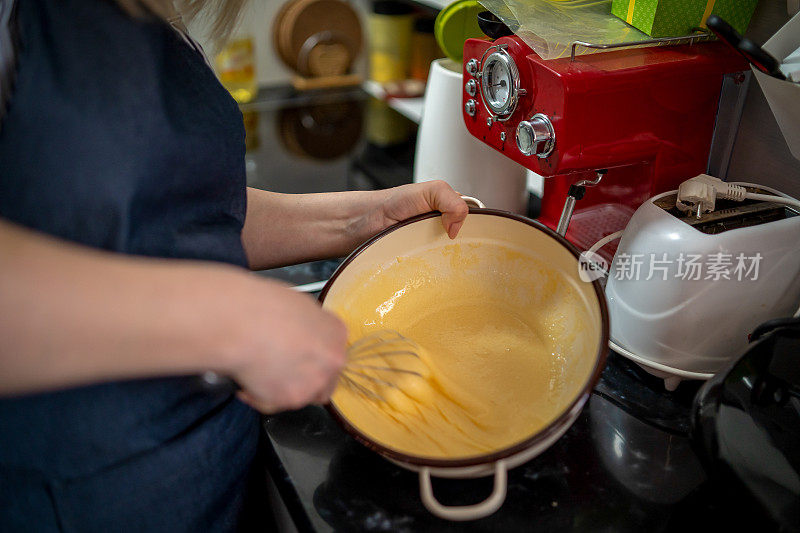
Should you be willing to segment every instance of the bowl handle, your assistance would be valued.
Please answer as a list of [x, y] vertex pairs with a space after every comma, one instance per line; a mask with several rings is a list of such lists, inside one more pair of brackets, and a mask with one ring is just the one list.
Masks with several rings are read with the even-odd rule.
[[444, 506], [436, 500], [432, 488], [430, 467], [423, 467], [419, 473], [421, 498], [426, 508], [435, 516], [452, 521], [463, 521], [474, 520], [488, 516], [498, 510], [505, 500], [507, 491], [507, 467], [503, 460], [495, 462], [494, 486], [492, 494], [485, 500], [477, 504], [465, 506]]
[[486, 208], [485, 204], [478, 199], [474, 197], [463, 195], [461, 195], [461, 198], [469, 205], [480, 208]]

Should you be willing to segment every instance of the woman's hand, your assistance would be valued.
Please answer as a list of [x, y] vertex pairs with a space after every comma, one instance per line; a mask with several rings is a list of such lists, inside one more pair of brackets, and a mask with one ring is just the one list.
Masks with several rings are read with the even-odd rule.
[[391, 225], [411, 217], [431, 211], [439, 211], [443, 214], [442, 219], [443, 225], [448, 235], [451, 239], [455, 238], [463, 224], [468, 213], [468, 207], [465, 201], [445, 181], [432, 181], [406, 185], [379, 192], [385, 195], [383, 202], [379, 205], [375, 233], [379, 232]]
[[338, 382], [339, 374], [345, 363], [347, 334], [346, 327], [335, 315], [322, 309], [310, 296], [289, 290], [281, 284], [250, 276], [239, 293], [229, 294], [235, 319], [231, 327], [226, 359], [229, 363], [221, 370], [233, 378], [243, 389], [238, 394], [240, 399], [252, 407], [264, 413], [272, 413], [289, 409], [296, 409], [311, 403], [324, 403], [328, 401]]

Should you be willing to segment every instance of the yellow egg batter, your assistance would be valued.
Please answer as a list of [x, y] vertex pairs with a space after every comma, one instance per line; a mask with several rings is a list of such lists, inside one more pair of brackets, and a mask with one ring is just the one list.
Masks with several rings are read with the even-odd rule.
[[[333, 403], [350, 422], [373, 439], [400, 452], [424, 457], [462, 458], [502, 449], [529, 437], [560, 414], [574, 398], [591, 373], [597, 346], [596, 331], [580, 295], [565, 275], [527, 253], [496, 244], [465, 242], [427, 250], [410, 258], [399, 258], [378, 271], [363, 275], [348, 288], [331, 294], [324, 303], [346, 322], [352, 342], [375, 330], [393, 329], [416, 342], [419, 359], [397, 354], [360, 360], [358, 370], [372, 376], [372, 380], [350, 373], [350, 377], [377, 394], [384, 402], [359, 392], [356, 387], [340, 384], [333, 396]], [[395, 367], [415, 371], [421, 376], [373, 369], [362, 365]], [[379, 380], [391, 381], [397, 388], [383, 385]]]

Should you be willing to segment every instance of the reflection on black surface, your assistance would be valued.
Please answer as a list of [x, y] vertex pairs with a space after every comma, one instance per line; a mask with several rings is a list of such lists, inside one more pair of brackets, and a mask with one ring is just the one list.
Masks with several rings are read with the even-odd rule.
[[247, 151], [258, 149], [260, 142], [258, 129], [259, 121], [259, 113], [252, 111], [243, 111], [242, 113], [245, 132], [245, 143]]
[[800, 326], [796, 325], [779, 329], [754, 343], [736, 363], [710, 380], [698, 394], [695, 415], [696, 438], [701, 443], [705, 459], [719, 484], [731, 501], [746, 506], [754, 496], [768, 517], [786, 530], [800, 530]]
[[659, 504], [673, 504], [682, 500], [706, 479], [699, 461], [693, 452], [689, 438], [664, 431], [640, 420], [608, 402], [593, 401], [590, 405], [592, 433], [601, 460], [612, 476], [637, 498]]
[[260, 271], [259, 274], [268, 277], [278, 279], [293, 285], [301, 285], [318, 282], [329, 279], [333, 273], [342, 261], [342, 259], [334, 259], [310, 262]]
[[335, 159], [351, 152], [361, 137], [363, 116], [363, 101], [344, 101], [299, 107], [282, 108], [279, 112], [277, 122], [280, 140], [286, 149], [297, 156], [323, 160]]
[[343, 439], [343, 433], [341, 429], [323, 407], [315, 406], [310, 406], [299, 410], [286, 412], [268, 418], [265, 426], [271, 439], [280, 445], [295, 449], [301, 449], [305, 452], [322, 457], [326, 457], [330, 455], [331, 448], [339, 446]]
[[243, 110], [246, 120], [248, 139], [248, 150], [246, 155], [248, 186], [277, 192], [292, 193], [313, 193], [360, 189], [370, 189], [412, 182], [412, 174], [416, 125], [392, 109], [385, 112], [402, 136], [387, 144], [378, 145], [370, 142], [366, 133], [371, 121], [367, 109], [382, 104], [361, 91], [348, 91], [330, 94], [322, 93], [314, 96], [306, 94], [273, 102], [257, 102]]
[[[414, 156], [416, 135], [408, 141], [398, 145], [381, 147], [368, 142], [353, 163], [353, 174], [350, 179], [355, 189], [372, 189], [389, 188], [411, 183], [413, 168], [410, 162], [413, 161]], [[381, 170], [376, 172], [376, 168]]]
[[390, 107], [387, 103], [373, 98], [368, 101], [366, 117], [366, 138], [370, 144], [380, 147], [391, 147], [406, 143], [412, 137], [412, 130], [417, 130], [408, 120]]
[[683, 381], [675, 391], [666, 391], [663, 379], [654, 377], [636, 364], [610, 350], [607, 365], [594, 391], [595, 394], [602, 396], [638, 418], [665, 431], [688, 436], [691, 429], [690, 417], [693, 399], [701, 383], [694, 381]]

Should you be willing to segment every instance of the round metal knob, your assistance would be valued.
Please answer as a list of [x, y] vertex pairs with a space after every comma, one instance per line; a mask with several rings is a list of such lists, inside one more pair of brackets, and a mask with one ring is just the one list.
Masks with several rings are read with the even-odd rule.
[[474, 76], [477, 74], [478, 70], [478, 63], [476, 59], [471, 59], [467, 62], [466, 66], [466, 70], [469, 75]]
[[528, 121], [521, 121], [517, 127], [516, 132], [516, 144], [521, 153], [526, 156], [535, 155], [540, 158], [546, 158], [552, 153], [555, 143], [555, 135], [552, 124], [547, 116], [542, 114], [536, 114]]
[[476, 96], [475, 95], [477, 91], [477, 84], [476, 80], [472, 79], [468, 80], [465, 86], [465, 89], [468, 95], [472, 96]]
[[466, 113], [470, 116], [475, 116], [477, 108], [476, 105], [475, 100], [470, 100], [465, 103], [465, 104], [464, 108]]

